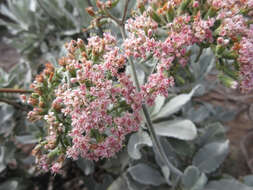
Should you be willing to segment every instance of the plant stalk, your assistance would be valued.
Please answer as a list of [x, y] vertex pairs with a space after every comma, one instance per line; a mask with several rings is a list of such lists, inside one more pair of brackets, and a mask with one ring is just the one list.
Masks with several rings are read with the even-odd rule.
[[[180, 176], [183, 174], [180, 170], [173, 166], [167, 157], [166, 153], [165, 153], [160, 141], [158, 137], [155, 132], [154, 127], [151, 120], [150, 115], [148, 111], [147, 107], [145, 103], [143, 103], [142, 107], [143, 111], [147, 124], [149, 132], [150, 132], [152, 141], [153, 141], [154, 147], [155, 148], [157, 149], [160, 156], [164, 162], [169, 168], [172, 172], [179, 176]], [[128, 57], [129, 63], [130, 61], [130, 66], [133, 73], [134, 82], [136, 86], [138, 91], [140, 91], [140, 85], [138, 80], [135, 66], [133, 61], [131, 57]], [[124, 26], [125, 21], [126, 13], [129, 0], [126, 0], [126, 2], [122, 22], [121, 20], [121, 25], [119, 25], [121, 33], [123, 40], [127, 39], [126, 38], [125, 25]]]

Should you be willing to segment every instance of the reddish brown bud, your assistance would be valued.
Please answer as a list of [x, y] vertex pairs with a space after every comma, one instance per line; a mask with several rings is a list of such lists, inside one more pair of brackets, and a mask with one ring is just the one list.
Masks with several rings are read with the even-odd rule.
[[32, 151], [32, 155], [35, 156], [37, 156], [39, 153], [41, 149], [41, 145], [40, 144], [36, 146], [35, 147]]
[[54, 72], [51, 72], [49, 76], [49, 81], [52, 82], [52, 79], [54, 75]]
[[34, 106], [38, 104], [38, 99], [37, 99], [30, 97], [29, 96], [28, 103], [29, 104], [30, 104]]
[[61, 57], [58, 61], [58, 64], [61, 66], [66, 66], [66, 60], [64, 56], [62, 59]]
[[89, 7], [87, 8], [86, 9], [87, 13], [91, 16], [94, 17], [95, 15], [95, 11], [94, 13], [93, 7]]
[[43, 94], [42, 90], [38, 87], [35, 87], [34, 90], [34, 92], [41, 96], [43, 95]]
[[54, 102], [52, 105], [53, 109], [54, 109], [58, 112], [60, 112], [62, 107], [59, 103]]
[[45, 106], [45, 103], [42, 101], [39, 102], [39, 107], [42, 108], [46, 107]]

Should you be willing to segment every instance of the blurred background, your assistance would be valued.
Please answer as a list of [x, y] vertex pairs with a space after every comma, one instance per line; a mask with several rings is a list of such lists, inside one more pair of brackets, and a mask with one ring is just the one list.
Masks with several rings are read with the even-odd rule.
[[[100, 35], [104, 28], [84, 32], [83, 29], [87, 28], [91, 19], [84, 9], [90, 6], [94, 6], [93, 1], [85, 0], [46, 0], [42, 1], [34, 0], [0, 0], [0, 89], [6, 88], [19, 89], [29, 89], [29, 85], [36, 75], [43, 69], [43, 65], [49, 61], [56, 65], [58, 58], [65, 54], [64, 43], [72, 39], [82, 38], [84, 42], [91, 33], [96, 33]], [[0, 190], [24, 190], [28, 189], [41, 190], [63, 190], [67, 189], [76, 190], [101, 190], [105, 189], [118, 177], [125, 162], [118, 161], [128, 157], [123, 150], [117, 159], [106, 161], [101, 161], [95, 164], [89, 161], [83, 160], [76, 162], [69, 161], [65, 166], [63, 175], [42, 174], [36, 169], [31, 151], [37, 141], [36, 137], [43, 133], [42, 123], [31, 123], [26, 120], [27, 111], [31, 109], [29, 106], [23, 104], [19, 99], [19, 93], [0, 92]], [[243, 176], [252, 173], [250, 169], [253, 156], [252, 148], [253, 142], [252, 124], [253, 120], [253, 95], [244, 95], [224, 87], [217, 82], [212, 82], [216, 79], [215, 70], [204, 79], [213, 83], [213, 86], [204, 94], [194, 99], [196, 103], [191, 109], [191, 117], [195, 118], [195, 123], [200, 123], [206, 120], [213, 120], [222, 122], [225, 126], [227, 135], [231, 142], [230, 153], [223, 167], [223, 171], [237, 177]], [[113, 14], [120, 14], [121, 10], [120, 4]], [[248, 156], [244, 157], [246, 151]]]

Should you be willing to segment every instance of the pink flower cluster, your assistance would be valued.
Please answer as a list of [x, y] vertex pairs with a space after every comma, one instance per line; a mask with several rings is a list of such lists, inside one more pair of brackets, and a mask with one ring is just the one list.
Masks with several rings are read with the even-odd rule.
[[61, 86], [56, 93], [56, 100], [60, 102], [64, 105], [62, 111], [65, 115], [71, 117], [71, 124], [72, 128], [69, 134], [72, 139], [72, 145], [67, 148], [67, 156], [76, 160], [80, 154], [82, 157], [94, 160], [111, 157], [122, 148], [122, 145], [126, 135], [131, 132], [137, 131], [141, 120], [139, 113], [142, 102], [142, 98], [141, 94], [137, 92], [130, 78], [123, 72], [118, 71], [126, 66], [125, 57], [119, 53], [119, 48], [115, 47], [116, 39], [106, 32], [103, 38], [93, 37], [88, 40], [88, 44], [85, 48], [87, 53], [91, 52], [93, 56], [97, 56], [96, 61], [82, 57], [81, 61], [73, 59], [69, 66], [73, 68], [76, 72], [76, 77], [71, 79], [71, 89], [66, 83]]
[[167, 90], [170, 87], [174, 86], [174, 78], [168, 74], [171, 67], [176, 62], [183, 66], [187, 65], [188, 59], [186, 48], [195, 43], [212, 42], [213, 40], [212, 34], [210, 29], [214, 23], [214, 19], [203, 20], [200, 16], [200, 11], [196, 16], [193, 23], [191, 23], [191, 16], [186, 14], [176, 17], [173, 21], [165, 26], [168, 35], [165, 40], [156, 39], [156, 35], [159, 33], [158, 29], [158, 25], [151, 17], [148, 10], [141, 15], [127, 21], [128, 39], [125, 40], [123, 45], [126, 53], [128, 56], [132, 56], [138, 58], [146, 59], [149, 55], [153, 55], [153, 58], [158, 60], [157, 71], [149, 76], [148, 81], [142, 88], [145, 100], [149, 105], [153, 104], [155, 99], [158, 94], [166, 96], [168, 95]]
[[[219, 62], [229, 58], [239, 65], [239, 80], [241, 91], [247, 92], [253, 89], [253, 37], [252, 16], [253, 0], [208, 0], [204, 5], [202, 1], [176, 0], [138, 0], [138, 7], [141, 13], [126, 21], [127, 39], [123, 41], [122, 51], [117, 45], [117, 40], [109, 33], [104, 33], [103, 37], [94, 36], [88, 39], [88, 45], [81, 40], [73, 41], [66, 44], [68, 55], [59, 60], [60, 68], [56, 69], [49, 63], [46, 68], [36, 79], [32, 86], [35, 91], [27, 101], [34, 106], [34, 110], [28, 114], [31, 120], [44, 119], [47, 123], [47, 135], [34, 150], [38, 165], [45, 170], [50, 170], [58, 173], [66, 156], [75, 160], [81, 156], [88, 159], [97, 160], [114, 156], [122, 148], [126, 135], [138, 129], [141, 122], [140, 110], [144, 102], [151, 106], [158, 95], [168, 96], [168, 88], [174, 86], [174, 77], [178, 68], [186, 66], [191, 52], [187, 51], [188, 47], [196, 44], [202, 48], [211, 47]], [[138, 60], [145, 60], [151, 57], [155, 65], [147, 79], [146, 83], [140, 87], [140, 93], [135, 87], [125, 71], [127, 63], [127, 57], [132, 57]], [[107, 5], [99, 1], [97, 5], [100, 10], [110, 6], [110, 1], [106, 1]], [[95, 17], [97, 13], [89, 9], [91, 15]]]
[[[45, 119], [47, 126], [47, 133], [43, 140], [33, 149], [33, 154], [36, 158], [36, 162], [39, 167], [46, 171], [50, 170], [54, 173], [59, 172], [66, 157], [76, 160], [81, 156], [87, 159], [97, 160], [114, 156], [122, 148], [126, 135], [130, 133], [138, 130], [141, 120], [140, 111], [143, 101], [143, 95], [136, 88], [125, 71], [126, 63], [126, 58], [120, 51], [116, 44], [116, 40], [110, 33], [104, 33], [103, 39], [97, 36], [89, 37], [87, 46], [82, 40], [72, 41], [66, 44], [68, 55], [59, 60], [60, 67], [56, 69], [49, 65], [41, 74], [37, 76], [33, 86], [36, 90], [28, 100], [36, 108], [28, 114], [31, 120]], [[46, 89], [45, 93], [42, 89]]]
[[[185, 66], [189, 60], [186, 48], [194, 44], [206, 47], [219, 45], [224, 46], [224, 58], [233, 59], [239, 63], [240, 69], [240, 78], [239, 76], [240, 87], [243, 92], [247, 92], [253, 89], [253, 78], [252, 61], [252, 28], [249, 23], [252, 22], [253, 8], [253, 0], [227, 0], [223, 1], [217, 0], [210, 0], [204, 5], [200, 5], [201, 1], [197, 1], [187, 4], [188, 1], [175, 0], [171, 1], [152, 1], [142, 0], [137, 3], [139, 3], [139, 7], [146, 6], [146, 11], [134, 18], [129, 19], [126, 26], [129, 38], [124, 43], [124, 47], [127, 55], [139, 58], [146, 59], [147, 56], [152, 55], [158, 62], [156, 74], [165, 78], [171, 78], [169, 70], [175, 65], [179, 64]], [[166, 40], [160, 37], [160, 32], [167, 33]], [[148, 80], [151, 84], [155, 78], [152, 74]], [[205, 9], [205, 14], [202, 14], [204, 10], [200, 10], [201, 7]], [[189, 9], [182, 9], [184, 6], [188, 6]], [[152, 100], [156, 96], [152, 94]], [[170, 17], [167, 15], [175, 15]], [[156, 18], [159, 17], [160, 21]], [[223, 56], [222, 54], [218, 56]]]
[[[245, 37], [244, 36], [240, 42], [240, 48], [238, 52], [239, 54], [238, 60], [241, 64], [240, 71], [241, 81], [241, 85], [242, 91], [247, 92], [248, 92], [253, 89], [253, 35], [252, 36], [250, 39]], [[252, 34], [253, 34], [253, 30], [252, 29]]]
[[[240, 73], [240, 88], [242, 92], [250, 92], [253, 88], [253, 45], [252, 41], [253, 37], [253, 25], [248, 23], [252, 20], [253, 12], [253, 0], [228, 0], [222, 1], [210, 0], [209, 3], [214, 7], [219, 10], [217, 17], [219, 19], [222, 21], [220, 26], [218, 29], [219, 35], [223, 38], [219, 38], [227, 41], [225, 45], [227, 46], [231, 53], [239, 55], [236, 57], [240, 67], [239, 75]], [[249, 12], [246, 16], [240, 13], [242, 12]]]

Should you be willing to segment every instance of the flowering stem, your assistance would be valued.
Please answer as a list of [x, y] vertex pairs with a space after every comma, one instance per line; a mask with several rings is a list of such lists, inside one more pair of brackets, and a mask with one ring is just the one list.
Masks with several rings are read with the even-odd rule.
[[[179, 176], [183, 175], [182, 174], [182, 172], [171, 164], [164, 150], [158, 137], [155, 132], [154, 127], [151, 120], [150, 115], [148, 111], [147, 107], [145, 103], [143, 103], [142, 107], [145, 118], [147, 123], [148, 129], [151, 135], [151, 138], [154, 144], [154, 149], [155, 147], [160, 155], [160, 156], [167, 165], [172, 172]], [[129, 56], [128, 55], [128, 59], [130, 63], [131, 68], [133, 75], [134, 81], [138, 91], [140, 91], [140, 85], [138, 80], [135, 66], [133, 61], [131, 57]], [[123, 40], [126, 40], [126, 35], [124, 22], [125, 16], [126, 13], [129, 0], [126, 0], [125, 8], [124, 11], [124, 15], [121, 23], [123, 24], [119, 25], [121, 33]]]

